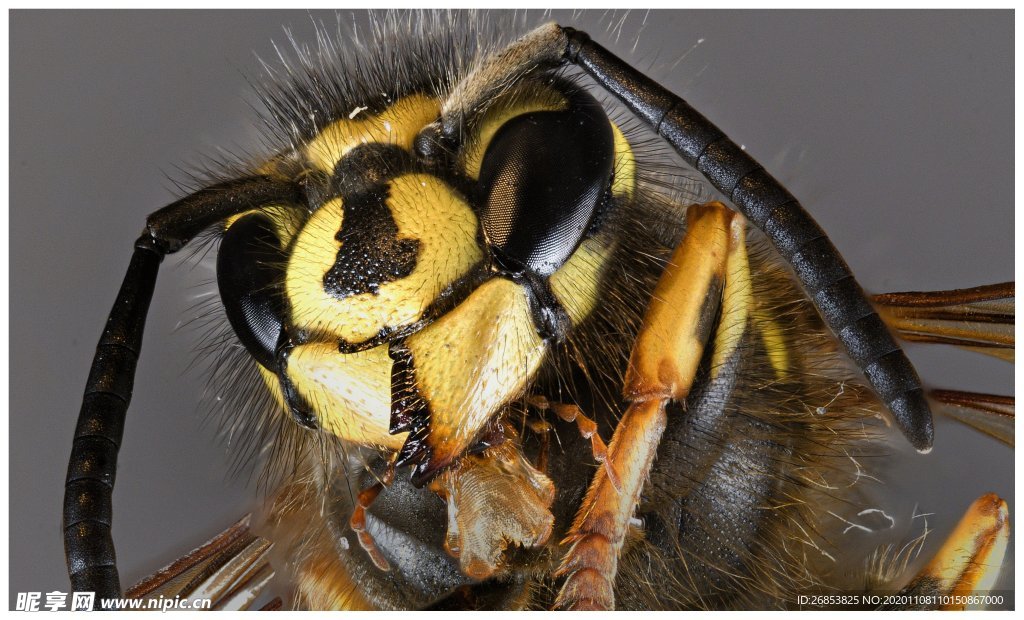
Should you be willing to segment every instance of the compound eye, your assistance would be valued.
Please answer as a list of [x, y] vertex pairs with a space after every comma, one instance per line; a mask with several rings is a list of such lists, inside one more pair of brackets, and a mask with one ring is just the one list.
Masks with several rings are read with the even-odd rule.
[[599, 103], [583, 91], [571, 96], [568, 109], [557, 111], [534, 111], [514, 117], [500, 128], [488, 146], [482, 162], [479, 178], [482, 201], [482, 227], [497, 268], [507, 272], [529, 271], [545, 277], [557, 270], [577, 248], [610, 184], [614, 159], [614, 144], [610, 123]]
[[286, 257], [270, 219], [263, 214], [255, 213], [240, 218], [229, 227], [220, 244], [217, 261], [217, 280], [221, 299], [230, 323], [242, 343], [257, 362], [269, 370], [275, 371], [275, 350], [281, 333], [285, 310], [282, 288]]

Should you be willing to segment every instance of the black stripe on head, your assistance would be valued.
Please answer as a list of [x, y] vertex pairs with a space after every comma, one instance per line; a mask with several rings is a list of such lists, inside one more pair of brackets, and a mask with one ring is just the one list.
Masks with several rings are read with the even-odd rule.
[[333, 184], [342, 201], [343, 223], [335, 238], [341, 242], [334, 265], [324, 276], [324, 290], [339, 299], [366, 293], [378, 294], [381, 285], [408, 277], [416, 267], [420, 243], [417, 239], [398, 239], [398, 227], [387, 204], [390, 194], [389, 181], [399, 175], [416, 171], [417, 166], [410, 155], [397, 146], [381, 144], [366, 144], [355, 148], [338, 162], [335, 168]]

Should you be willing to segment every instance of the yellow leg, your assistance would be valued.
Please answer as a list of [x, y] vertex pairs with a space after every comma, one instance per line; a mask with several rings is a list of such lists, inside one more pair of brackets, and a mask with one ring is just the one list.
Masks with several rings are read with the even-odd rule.
[[356, 500], [356, 506], [350, 519], [350, 527], [356, 535], [358, 541], [363, 549], [377, 568], [385, 572], [390, 571], [390, 565], [387, 560], [377, 547], [371, 534], [366, 528], [366, 512], [383, 489], [390, 485], [394, 478], [397, 453], [395, 453], [388, 462], [387, 467], [382, 478], [358, 493]]
[[617, 491], [608, 478], [605, 468], [598, 469], [570, 532], [562, 544], [572, 543], [557, 574], [568, 576], [555, 604], [555, 608], [577, 610], [609, 610], [614, 608], [613, 588], [618, 556], [628, 525], [666, 424], [665, 400], [658, 399], [632, 403], [616, 429], [610, 448], [610, 459], [619, 477], [621, 491]]
[[966, 596], [974, 594], [985, 595], [992, 588], [999, 574], [1009, 537], [1010, 529], [1007, 505], [1000, 497], [990, 493], [974, 501], [954, 530], [933, 558], [900, 593], [910, 595], [917, 595], [923, 602], [914, 608], [953, 610], [975, 608]]
[[[624, 394], [631, 404], [615, 431], [609, 448], [608, 467], [598, 470], [563, 544], [572, 544], [557, 573], [567, 578], [554, 605], [558, 609], [614, 609], [613, 589], [619, 552], [666, 424], [665, 405], [671, 400], [682, 400], [688, 395], [717, 314], [728, 274], [740, 291], [745, 288], [741, 278], [746, 274], [744, 223], [742, 218], [719, 203], [691, 206], [687, 213], [688, 235], [676, 250], [655, 291], [636, 341], [626, 376]], [[735, 348], [750, 309], [742, 292], [734, 296], [734, 306], [723, 310], [716, 347]], [[606, 469], [613, 471], [619, 485], [613, 485]]]
[[585, 439], [590, 440], [592, 453], [595, 461], [604, 465], [610, 478], [610, 482], [616, 489], [620, 488], [618, 479], [608, 462], [608, 448], [598, 433], [596, 422], [587, 416], [580, 407], [571, 404], [557, 403], [550, 403], [543, 395], [530, 398], [530, 404], [541, 410], [552, 410], [562, 420], [569, 423], [576, 423], [581, 436]]

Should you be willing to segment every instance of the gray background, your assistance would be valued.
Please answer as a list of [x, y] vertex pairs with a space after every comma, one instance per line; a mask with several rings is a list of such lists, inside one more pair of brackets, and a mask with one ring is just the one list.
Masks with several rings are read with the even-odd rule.
[[[693, 103], [784, 181], [830, 233], [865, 288], [873, 291], [950, 288], [1013, 279], [1013, 17], [1011, 12], [635, 12], [626, 16], [620, 38], [603, 31], [611, 17], [597, 10], [586, 14], [557, 13], [559, 22], [579, 25]], [[298, 39], [310, 41], [310, 16], [303, 12], [14, 12], [10, 17], [11, 314], [10, 530], [11, 592], [67, 589], [59, 526], [62, 485], [75, 420], [93, 349], [145, 215], [176, 198], [167, 175], [220, 145], [245, 147], [257, 143], [245, 76], [259, 73], [253, 52], [272, 59], [271, 39], [283, 41], [282, 25], [292, 25]], [[203, 377], [185, 372], [197, 335], [174, 327], [188, 318], [195, 285], [213, 272], [202, 268], [189, 272], [173, 256], [165, 262], [153, 305], [121, 457], [115, 501], [116, 539], [123, 583], [130, 583], [220, 530], [254, 503], [254, 489], [226, 475], [228, 458], [196, 411]], [[914, 502], [931, 514], [928, 556], [973, 498], [990, 489], [1013, 501], [1013, 451], [940, 419], [933, 454], [920, 457], [897, 445], [897, 458], [880, 473], [904, 529]], [[1012, 366], [958, 351], [911, 348], [921, 376], [933, 385], [1012, 393]], [[1012, 584], [1012, 569], [1006, 569], [1001, 583]], [[333, 24], [332, 12], [314, 15]]]

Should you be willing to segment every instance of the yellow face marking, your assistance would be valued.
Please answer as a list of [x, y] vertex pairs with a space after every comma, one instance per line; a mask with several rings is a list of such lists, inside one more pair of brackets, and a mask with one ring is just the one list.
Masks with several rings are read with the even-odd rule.
[[611, 123], [613, 132], [615, 153], [614, 176], [611, 189], [614, 196], [621, 199], [631, 200], [635, 194], [636, 180], [636, 163], [634, 153], [623, 133], [615, 123]]
[[586, 239], [564, 265], [549, 277], [549, 281], [552, 291], [565, 309], [574, 325], [579, 325], [596, 307], [600, 290], [601, 276], [613, 249], [598, 237]]
[[381, 284], [378, 294], [368, 292], [339, 299], [324, 290], [324, 275], [333, 267], [341, 242], [335, 236], [344, 226], [341, 198], [331, 200], [313, 214], [296, 241], [287, 269], [286, 290], [291, 306], [291, 323], [296, 327], [316, 333], [326, 333], [352, 343], [366, 342], [387, 327], [403, 327], [418, 321], [427, 307], [436, 300], [443, 290], [483, 259], [483, 251], [477, 242], [477, 219], [467, 203], [438, 178], [420, 174], [411, 174], [392, 179], [387, 204], [397, 226], [399, 239], [419, 240], [419, 250], [415, 268], [408, 277]]
[[478, 179], [484, 155], [494, 136], [503, 125], [516, 116], [539, 111], [559, 111], [567, 108], [567, 102], [564, 96], [551, 89], [541, 89], [535, 84], [530, 84], [529, 89], [515, 90], [503, 96], [501, 100], [490, 106], [481, 119], [476, 129], [476, 134], [466, 147], [461, 158], [463, 171], [471, 178]]
[[747, 327], [747, 323], [753, 301], [749, 268], [745, 240], [745, 220], [737, 215], [730, 224], [728, 254], [726, 263], [725, 284], [722, 299], [722, 310], [712, 358], [711, 374], [713, 378], [717, 377], [719, 371], [740, 344]]
[[417, 134], [428, 124], [437, 119], [440, 113], [440, 101], [418, 94], [400, 99], [380, 114], [366, 117], [357, 115], [354, 119], [340, 119], [327, 126], [305, 146], [305, 155], [311, 166], [330, 174], [339, 160], [352, 149], [362, 144], [373, 143], [392, 144], [410, 151]]
[[519, 395], [542, 361], [547, 347], [537, 333], [530, 314], [525, 291], [518, 285], [504, 279], [493, 279], [483, 284], [455, 309], [408, 339], [407, 344], [411, 351], [419, 394], [428, 401], [431, 413], [429, 444], [434, 449], [434, 458], [443, 461], [459, 456], [496, 412], [511, 399]]
[[[288, 360], [287, 375], [303, 399], [314, 409], [322, 429], [342, 439], [362, 445], [398, 450], [405, 440], [405, 434], [389, 435], [391, 399], [391, 362], [385, 345], [353, 354], [341, 354], [332, 343], [310, 343], [294, 347]], [[262, 369], [265, 380], [277, 384], [276, 376]], [[280, 387], [274, 392], [281, 402]]]

